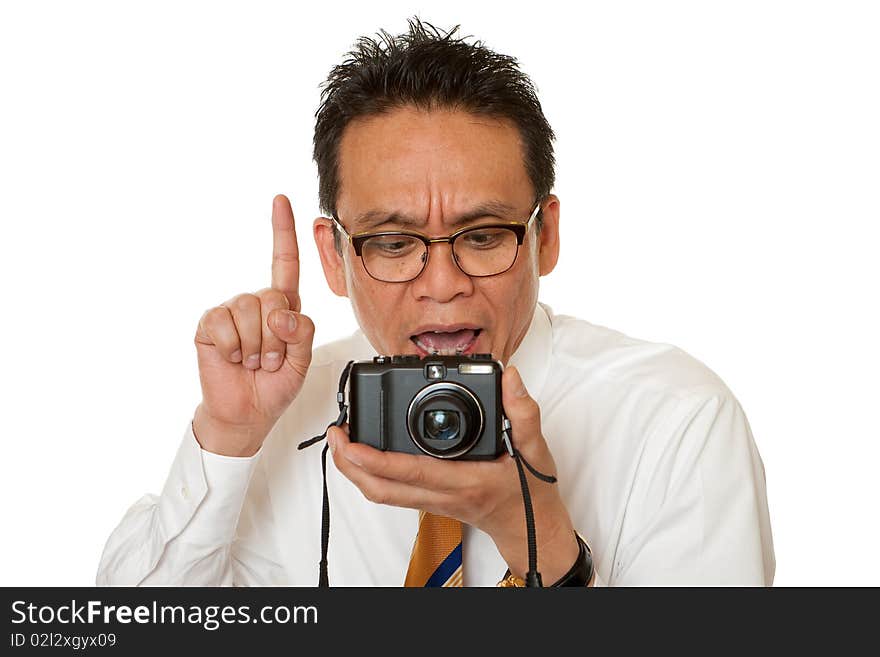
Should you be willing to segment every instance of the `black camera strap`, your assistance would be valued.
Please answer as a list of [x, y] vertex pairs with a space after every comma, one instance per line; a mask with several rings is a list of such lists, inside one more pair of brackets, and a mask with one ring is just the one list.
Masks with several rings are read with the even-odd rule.
[[550, 475], [546, 475], [536, 470], [512, 444], [511, 433], [511, 425], [509, 419], [505, 416], [503, 420], [503, 429], [502, 433], [508, 451], [515, 460], [517, 467], [523, 501], [527, 532], [527, 541], [529, 568], [525, 578], [526, 586], [531, 587], [543, 587], [541, 575], [537, 568], [537, 547], [533, 508], [527, 479], [523, 465], [538, 479], [547, 483], [557, 483], [557, 477]]
[[[508, 418], [504, 415], [503, 420], [502, 436], [508, 452], [516, 462], [523, 500], [526, 525], [529, 569], [525, 579], [527, 587], [543, 587], [541, 576], [537, 569], [537, 547], [533, 508], [527, 479], [523, 465], [538, 479], [547, 483], [557, 483], [556, 477], [538, 472], [512, 444], [511, 425]], [[323, 485], [321, 538], [321, 559], [319, 565], [319, 587], [329, 587], [328, 562], [327, 556], [329, 547], [330, 509], [326, 475], [328, 445], [324, 445], [321, 456], [322, 477]], [[347, 363], [340, 376], [337, 400], [340, 412], [338, 417], [319, 435], [302, 442], [298, 446], [298, 450], [304, 449], [326, 438], [327, 431], [333, 426], [341, 427], [348, 418], [348, 407], [345, 403], [345, 389], [354, 360]]]
[[[329, 544], [330, 518], [330, 509], [326, 475], [327, 461], [327, 453], [329, 445], [325, 444], [321, 457], [323, 489], [322, 509], [321, 544], [321, 559], [319, 565], [319, 587], [329, 587], [328, 563], [327, 556]], [[345, 403], [345, 387], [354, 361], [350, 360], [345, 367], [340, 377], [337, 399], [340, 412], [336, 420], [329, 425], [322, 434], [302, 442], [298, 446], [298, 450], [304, 449], [326, 438], [327, 431], [333, 426], [340, 427], [347, 420], [348, 412], [348, 407]]]

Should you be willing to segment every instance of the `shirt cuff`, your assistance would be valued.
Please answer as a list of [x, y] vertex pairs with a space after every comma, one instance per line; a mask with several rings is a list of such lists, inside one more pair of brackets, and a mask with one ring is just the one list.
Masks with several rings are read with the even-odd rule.
[[202, 449], [196, 439], [190, 422], [164, 487], [159, 503], [159, 517], [166, 541], [179, 537], [186, 542], [210, 545], [229, 544], [233, 539], [250, 480], [262, 450], [249, 457], [234, 457], [215, 454]]

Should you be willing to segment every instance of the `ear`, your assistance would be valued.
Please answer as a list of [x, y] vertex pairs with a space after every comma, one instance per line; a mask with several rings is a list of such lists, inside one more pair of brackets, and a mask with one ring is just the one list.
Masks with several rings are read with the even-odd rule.
[[334, 242], [334, 228], [332, 220], [325, 217], [317, 217], [313, 224], [313, 233], [326, 280], [331, 290], [338, 296], [348, 297], [343, 257], [337, 252]]
[[543, 220], [538, 242], [538, 249], [539, 275], [544, 276], [552, 272], [557, 263], [559, 255], [559, 224], [560, 204], [557, 196], [550, 194], [542, 211]]

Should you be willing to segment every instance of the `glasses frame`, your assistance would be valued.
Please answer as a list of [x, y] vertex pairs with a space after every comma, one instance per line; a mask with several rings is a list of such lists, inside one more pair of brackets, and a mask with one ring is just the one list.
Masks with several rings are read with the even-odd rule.
[[[396, 283], [403, 283], [412, 281], [419, 277], [427, 266], [430, 256], [430, 245], [438, 243], [449, 243], [454, 261], [459, 270], [469, 277], [482, 278], [500, 275], [511, 269], [518, 258], [518, 252], [531, 225], [537, 216], [541, 208], [541, 202], [539, 201], [526, 222], [494, 222], [464, 227], [445, 237], [432, 238], [415, 231], [393, 231], [365, 232], [349, 234], [334, 211], [331, 216], [333, 220], [351, 245], [362, 263], [364, 269], [370, 277], [381, 282]], [[460, 263], [454, 249], [454, 243], [460, 236], [476, 230], [487, 228], [504, 228], [509, 229], [516, 235], [517, 243], [516, 253], [510, 264], [506, 269], [492, 274], [480, 275], [473, 275], [465, 272]], [[373, 275], [366, 266], [362, 256], [362, 247], [367, 240], [374, 237], [393, 236], [397, 235], [414, 237], [425, 244], [425, 255], [422, 262], [422, 267], [416, 275], [408, 279], [397, 281], [387, 281]]]

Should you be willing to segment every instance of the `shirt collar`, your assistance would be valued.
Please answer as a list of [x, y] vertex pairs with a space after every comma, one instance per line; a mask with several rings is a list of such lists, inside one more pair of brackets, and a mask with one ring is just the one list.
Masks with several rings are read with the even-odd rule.
[[552, 309], [544, 303], [538, 303], [535, 308], [530, 326], [525, 336], [516, 350], [509, 360], [508, 365], [514, 365], [518, 370], [529, 394], [533, 399], [537, 399], [543, 388], [548, 370], [552, 351], [552, 330], [551, 323]]

